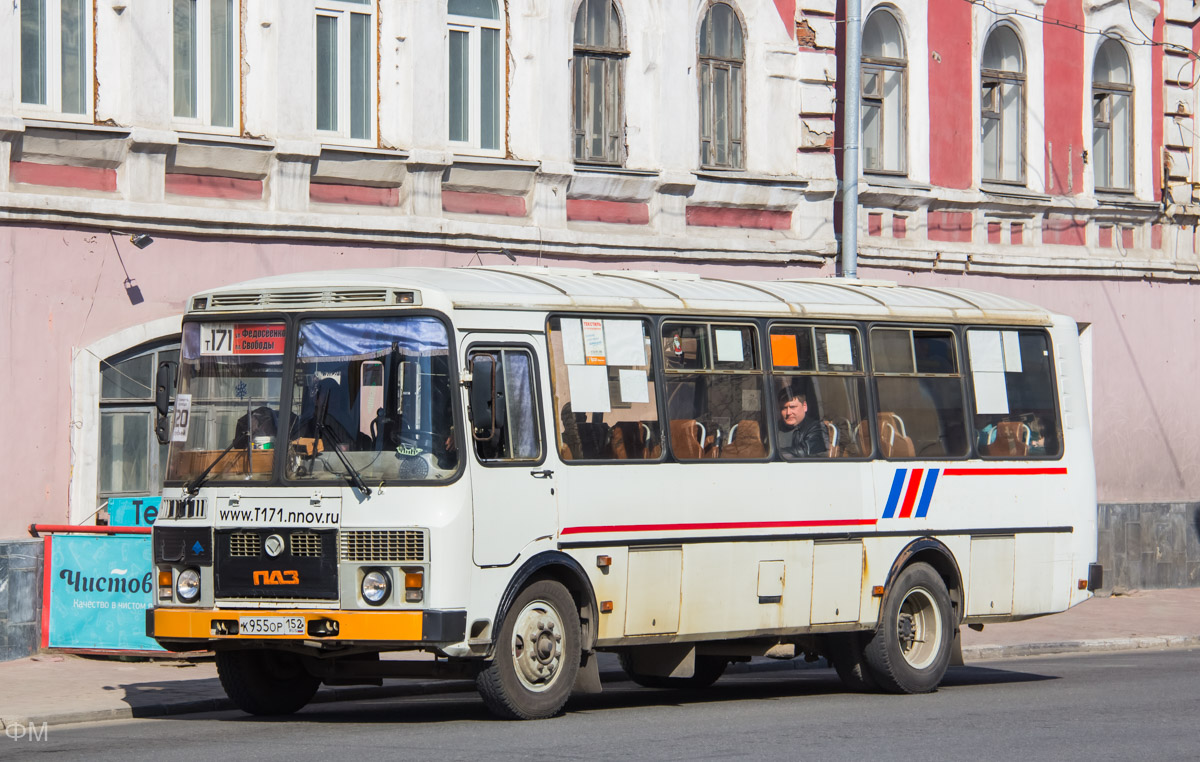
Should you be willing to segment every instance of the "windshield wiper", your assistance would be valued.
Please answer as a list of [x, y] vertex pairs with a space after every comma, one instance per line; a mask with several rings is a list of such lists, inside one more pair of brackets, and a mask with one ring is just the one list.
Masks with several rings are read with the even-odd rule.
[[[318, 391], [314, 406], [315, 433], [317, 442], [323, 442], [325, 438], [325, 421], [328, 408], [329, 398], [328, 389], [322, 389]], [[332, 449], [346, 470], [348, 481], [362, 492], [365, 496], [370, 497], [372, 492], [363, 480], [359, 471], [353, 466], [334, 441]]]
[[196, 495], [199, 489], [210, 473], [224, 458], [227, 454], [240, 445], [244, 444], [243, 440], [248, 441], [248, 437], [244, 435], [236, 435], [233, 440], [207, 467], [190, 482], [184, 485], [185, 491], [190, 495]]

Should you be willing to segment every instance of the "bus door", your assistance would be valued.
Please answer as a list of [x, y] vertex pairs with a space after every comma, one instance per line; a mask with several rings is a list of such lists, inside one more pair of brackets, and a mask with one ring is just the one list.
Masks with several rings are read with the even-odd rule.
[[464, 442], [470, 450], [474, 527], [473, 559], [480, 567], [511, 564], [525, 547], [536, 539], [553, 536], [558, 522], [553, 464], [547, 462], [545, 440], [541, 424], [540, 375], [538, 356], [544, 356], [544, 339], [540, 336], [493, 334], [467, 335], [461, 345], [466, 348], [462, 366], [472, 374], [472, 384], [465, 389], [465, 406], [468, 411], [468, 434]]

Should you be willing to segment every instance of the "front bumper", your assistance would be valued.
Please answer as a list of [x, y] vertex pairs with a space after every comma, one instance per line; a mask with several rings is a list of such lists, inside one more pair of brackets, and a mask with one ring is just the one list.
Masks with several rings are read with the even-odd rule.
[[[155, 608], [146, 611], [146, 634], [169, 648], [174, 644], [183, 644], [192, 649], [204, 642], [225, 641], [289, 642], [308, 641], [383, 645], [457, 643], [465, 638], [466, 612], [455, 610], [393, 611], [296, 610]], [[240, 634], [235, 626], [241, 616], [273, 616], [304, 617], [306, 633], [298, 635], [280, 635]]]

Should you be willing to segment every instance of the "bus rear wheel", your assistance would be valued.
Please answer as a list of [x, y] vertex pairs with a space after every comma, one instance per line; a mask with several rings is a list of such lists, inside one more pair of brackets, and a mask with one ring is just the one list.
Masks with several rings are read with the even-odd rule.
[[561, 584], [547, 579], [531, 584], [519, 594], [504, 619], [493, 660], [477, 677], [477, 689], [490, 712], [505, 719], [542, 719], [554, 716], [561, 711], [572, 691], [580, 667], [581, 643], [579, 614], [574, 600]]
[[923, 693], [935, 690], [941, 682], [950, 661], [955, 624], [948, 590], [941, 576], [928, 564], [916, 563], [900, 572], [885, 598], [876, 631], [865, 647], [864, 654], [872, 676], [882, 689], [895, 693]]
[[264, 650], [217, 651], [215, 658], [220, 683], [228, 696], [241, 710], [254, 715], [283, 715], [292, 714], [307, 705], [319, 687], [321, 681], [306, 670], [300, 656], [282, 651]]
[[728, 660], [718, 656], [706, 655], [696, 656], [694, 674], [690, 677], [673, 677], [649, 675], [636, 671], [633, 667], [631, 656], [622, 652], [618, 658], [622, 668], [631, 681], [643, 687], [660, 689], [700, 690], [712, 686], [723, 674], [728, 664]]

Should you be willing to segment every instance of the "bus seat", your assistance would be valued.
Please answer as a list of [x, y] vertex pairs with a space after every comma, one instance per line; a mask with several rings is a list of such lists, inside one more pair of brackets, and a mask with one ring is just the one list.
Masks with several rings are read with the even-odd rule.
[[611, 456], [610, 443], [610, 432], [608, 424], [601, 422], [577, 422], [577, 427], [580, 443], [580, 458], [585, 459], [606, 459]]
[[829, 442], [829, 457], [833, 458], [842, 457], [843, 448], [838, 444], [839, 434], [837, 427], [830, 421], [821, 421], [827, 431]]
[[705, 426], [694, 419], [672, 419], [670, 425], [672, 451], [678, 459], [697, 459], [702, 458], [704, 454], [703, 449], [706, 438]]
[[636, 421], [621, 421], [613, 424], [610, 433], [610, 445], [613, 458], [618, 459], [644, 459], [644, 441], [642, 437], [642, 425]]
[[878, 418], [880, 442], [883, 458], [910, 458], [915, 456], [915, 447], [911, 439], [906, 435], [902, 419], [894, 413], [888, 412], [879, 412]]
[[766, 448], [761, 439], [759, 421], [751, 419], [744, 419], [735, 424], [731, 430], [728, 443], [721, 451], [720, 457], [738, 459], [758, 459], [766, 456]]
[[1001, 456], [1016, 457], [1025, 456], [1028, 452], [1031, 436], [1031, 431], [1028, 425], [1021, 421], [1003, 421], [996, 424], [995, 439], [986, 448], [986, 454], [992, 456]]
[[864, 418], [857, 425], [854, 432], [855, 439], [859, 448], [859, 454], [862, 456], [869, 456], [872, 452], [872, 446], [868, 420]]

